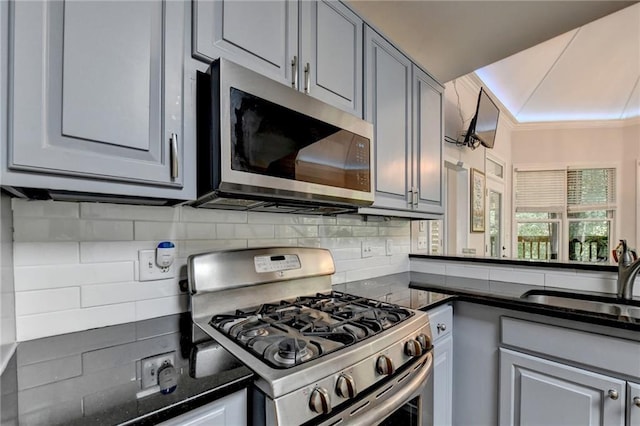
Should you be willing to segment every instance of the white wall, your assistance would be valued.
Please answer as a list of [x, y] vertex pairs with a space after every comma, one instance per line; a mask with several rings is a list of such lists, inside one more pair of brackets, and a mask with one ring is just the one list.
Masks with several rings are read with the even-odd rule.
[[535, 166], [548, 165], [555, 166], [568, 164], [586, 166], [616, 166], [620, 168], [619, 174], [618, 191], [619, 196], [618, 207], [619, 222], [617, 224], [619, 231], [618, 238], [626, 238], [632, 247], [637, 247], [640, 242], [636, 240], [638, 222], [637, 201], [637, 190], [636, 165], [640, 155], [640, 122], [636, 119], [622, 122], [599, 122], [522, 125], [515, 128], [512, 134], [512, 161], [515, 167], [528, 165]]
[[3, 371], [13, 352], [16, 340], [16, 329], [14, 295], [13, 262], [12, 218], [11, 202], [9, 197], [4, 194], [0, 194], [0, 372]]
[[[510, 196], [511, 176], [508, 172], [511, 168], [511, 138], [512, 122], [506, 114], [503, 107], [499, 105], [502, 111], [499, 121], [494, 148], [489, 150], [481, 146], [473, 150], [467, 147], [458, 147], [454, 144], [445, 143], [444, 160], [452, 165], [462, 161], [466, 173], [461, 173], [457, 177], [468, 180], [465, 185], [464, 181], [459, 187], [467, 189], [465, 194], [458, 193], [458, 197], [469, 197], [469, 169], [474, 168], [486, 174], [485, 163], [485, 158], [488, 153], [505, 162], [505, 189], [503, 202], [505, 206], [504, 227], [506, 233], [505, 240], [508, 256], [509, 252], [510, 210]], [[445, 135], [450, 137], [457, 138], [461, 132], [466, 131], [475, 112], [478, 96], [482, 83], [473, 75], [468, 75], [445, 84]], [[457, 203], [463, 207], [458, 210], [467, 217], [459, 222], [467, 224], [465, 230], [458, 230], [466, 240], [466, 245], [458, 244], [457, 253], [449, 250], [447, 254], [461, 254], [461, 248], [475, 248], [477, 255], [484, 255], [485, 245], [485, 233], [470, 233], [468, 202]], [[445, 215], [447, 219], [454, 218], [452, 212], [447, 211]], [[496, 97], [492, 95], [492, 99], [498, 101]]]
[[[18, 341], [156, 317], [188, 310], [188, 295], [179, 293], [178, 280], [186, 277], [186, 259], [190, 254], [215, 250], [278, 245], [323, 247], [331, 250], [336, 264], [336, 273], [332, 278], [334, 284], [408, 271], [410, 243], [410, 221], [403, 219], [365, 221], [363, 217], [355, 215], [325, 217], [199, 209], [187, 207], [157, 207], [91, 203], [14, 200], [14, 258], [17, 328]], [[145, 282], [135, 281], [134, 264], [140, 249], [152, 249], [162, 240], [170, 240], [176, 243], [180, 276], [175, 279]], [[364, 240], [373, 245], [373, 257], [362, 258], [360, 246]], [[386, 256], [385, 244], [387, 239], [393, 240], [394, 254]]]

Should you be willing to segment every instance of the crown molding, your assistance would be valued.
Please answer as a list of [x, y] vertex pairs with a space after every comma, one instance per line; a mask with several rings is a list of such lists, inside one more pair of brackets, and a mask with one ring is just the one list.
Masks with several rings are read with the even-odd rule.
[[635, 117], [627, 119], [609, 120], [572, 121], [550, 122], [522, 123], [516, 122], [516, 124], [512, 131], [550, 130], [573, 129], [608, 128], [622, 128], [640, 125], [640, 117]]

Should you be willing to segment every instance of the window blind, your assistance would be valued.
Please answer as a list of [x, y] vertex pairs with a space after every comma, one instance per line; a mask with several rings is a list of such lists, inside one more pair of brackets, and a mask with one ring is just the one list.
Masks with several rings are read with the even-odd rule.
[[616, 200], [616, 168], [598, 168], [596, 169], [569, 169], [567, 172], [567, 203], [569, 211], [609, 210], [615, 208]]
[[566, 182], [566, 170], [545, 170], [527, 171], [515, 170], [515, 208], [516, 212], [538, 212], [542, 211], [549, 212], [557, 212], [565, 210]]

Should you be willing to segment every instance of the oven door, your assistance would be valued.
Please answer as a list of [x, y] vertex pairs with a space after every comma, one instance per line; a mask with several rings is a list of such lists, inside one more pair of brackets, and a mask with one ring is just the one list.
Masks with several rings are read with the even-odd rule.
[[324, 420], [319, 424], [328, 426], [349, 424], [421, 426], [427, 424], [430, 417], [429, 413], [433, 391], [431, 374], [433, 366], [433, 355], [431, 351], [422, 356], [408, 368], [404, 368], [390, 379], [385, 381], [373, 389], [368, 391], [364, 397], [360, 398], [350, 406]]

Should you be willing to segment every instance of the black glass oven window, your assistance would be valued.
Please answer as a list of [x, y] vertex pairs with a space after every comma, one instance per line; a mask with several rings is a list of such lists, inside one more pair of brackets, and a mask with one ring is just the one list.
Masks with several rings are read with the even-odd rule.
[[363, 137], [231, 87], [231, 121], [232, 169], [240, 171], [355, 190], [370, 191], [369, 171], [370, 167], [370, 141]]
[[420, 397], [416, 397], [409, 401], [395, 411], [382, 422], [381, 421], [380, 426], [410, 426], [422, 424], [419, 411], [420, 409]]

